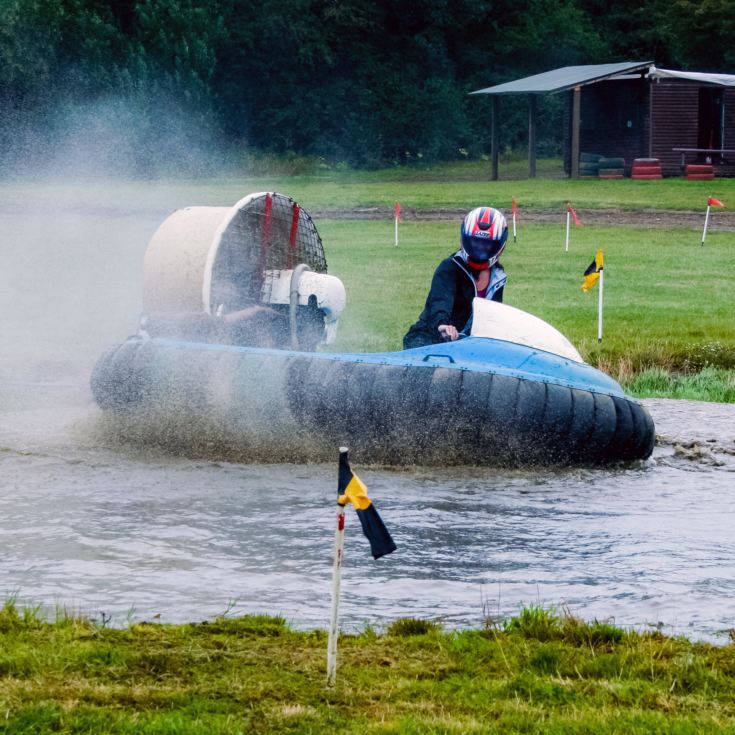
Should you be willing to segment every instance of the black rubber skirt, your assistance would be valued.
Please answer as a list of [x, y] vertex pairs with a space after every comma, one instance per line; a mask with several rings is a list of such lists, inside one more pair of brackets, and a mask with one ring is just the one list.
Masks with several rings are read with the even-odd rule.
[[320, 461], [333, 457], [339, 445], [349, 446], [355, 461], [394, 464], [518, 466], [592, 465], [649, 458], [656, 440], [653, 422], [647, 411], [633, 399], [498, 374], [431, 366], [406, 366], [337, 360], [318, 355], [274, 354], [131, 340], [105, 353], [94, 369], [91, 382], [94, 399], [123, 434], [187, 451], [234, 454], [237, 459], [284, 461]]

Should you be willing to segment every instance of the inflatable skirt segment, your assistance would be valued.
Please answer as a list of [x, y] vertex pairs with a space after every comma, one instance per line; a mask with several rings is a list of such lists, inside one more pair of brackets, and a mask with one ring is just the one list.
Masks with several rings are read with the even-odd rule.
[[116, 430], [174, 448], [256, 461], [322, 461], [332, 459], [338, 445], [347, 445], [360, 462], [431, 465], [544, 466], [588, 465], [644, 459], [652, 453], [655, 437], [653, 421], [643, 406], [626, 396], [615, 381], [590, 366], [527, 347], [496, 340], [468, 338], [452, 344], [399, 352], [370, 354], [308, 353], [166, 340], [134, 338], [108, 351], [98, 362], [92, 376], [92, 394], [108, 416], [114, 417]]

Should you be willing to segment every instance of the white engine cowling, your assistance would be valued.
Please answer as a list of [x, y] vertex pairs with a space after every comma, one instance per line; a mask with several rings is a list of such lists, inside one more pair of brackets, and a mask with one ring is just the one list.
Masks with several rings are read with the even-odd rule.
[[[318, 308], [325, 314], [325, 343], [329, 344], [335, 341], [339, 319], [346, 305], [346, 292], [343, 284], [340, 279], [332, 275], [304, 270], [299, 278], [298, 285], [298, 304], [302, 306], [308, 305], [310, 297], [314, 296]], [[266, 271], [263, 292], [263, 302], [273, 304], [290, 304], [291, 282], [294, 271], [290, 269], [272, 271]]]

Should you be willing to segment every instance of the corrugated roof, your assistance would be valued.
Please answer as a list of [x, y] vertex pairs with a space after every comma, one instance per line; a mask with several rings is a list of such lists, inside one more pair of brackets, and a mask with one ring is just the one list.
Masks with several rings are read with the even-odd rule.
[[600, 81], [621, 74], [647, 69], [654, 62], [647, 61], [643, 62], [624, 62], [609, 64], [570, 66], [557, 69], [487, 88], [471, 92], [470, 94], [487, 94], [496, 95], [526, 93], [554, 93], [564, 91], [575, 87]]

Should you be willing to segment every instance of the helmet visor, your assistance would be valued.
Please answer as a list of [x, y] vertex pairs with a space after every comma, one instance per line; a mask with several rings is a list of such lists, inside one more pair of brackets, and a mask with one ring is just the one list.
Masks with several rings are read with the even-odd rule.
[[491, 261], [495, 262], [503, 250], [505, 245], [505, 239], [499, 240], [493, 240], [488, 238], [472, 237], [465, 238], [464, 247], [469, 257], [478, 262], [482, 262]]

